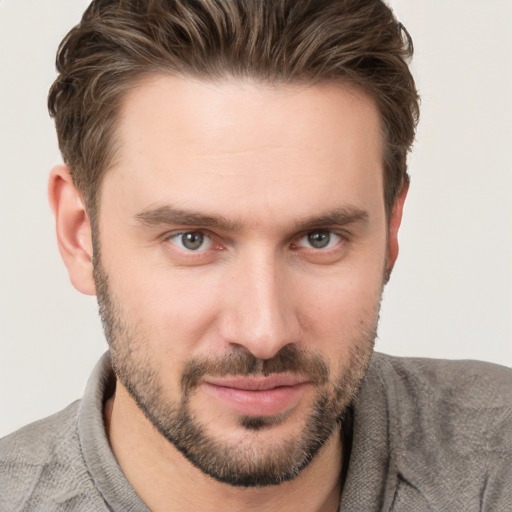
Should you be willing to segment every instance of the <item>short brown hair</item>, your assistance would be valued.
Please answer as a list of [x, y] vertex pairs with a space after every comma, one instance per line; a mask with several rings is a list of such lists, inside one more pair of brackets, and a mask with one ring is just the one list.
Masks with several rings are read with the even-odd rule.
[[404, 181], [408, 180], [406, 158], [413, 141], [419, 114], [418, 95], [407, 62], [413, 53], [411, 37], [381, 0], [94, 0], [86, 10], [80, 23], [69, 32], [60, 45], [57, 56], [58, 77], [51, 88], [48, 101], [50, 114], [54, 117], [61, 151], [65, 162], [69, 166], [75, 184], [83, 194], [90, 215], [96, 214], [102, 177], [113, 161], [115, 154], [115, 129], [121, 100], [125, 92], [149, 74], [162, 73], [212, 80], [227, 77], [256, 79], [264, 83], [305, 83], [338, 82], [351, 84], [364, 90], [375, 100], [380, 113], [384, 140], [385, 202], [388, 215]]

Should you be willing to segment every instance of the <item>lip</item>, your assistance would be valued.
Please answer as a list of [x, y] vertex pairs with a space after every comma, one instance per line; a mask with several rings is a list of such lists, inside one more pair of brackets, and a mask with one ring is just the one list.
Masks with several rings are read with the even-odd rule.
[[265, 376], [206, 378], [203, 384], [208, 393], [238, 414], [246, 416], [273, 416], [291, 409], [298, 403], [311, 384], [307, 379], [299, 376], [287, 374], [276, 374], [264, 377]]

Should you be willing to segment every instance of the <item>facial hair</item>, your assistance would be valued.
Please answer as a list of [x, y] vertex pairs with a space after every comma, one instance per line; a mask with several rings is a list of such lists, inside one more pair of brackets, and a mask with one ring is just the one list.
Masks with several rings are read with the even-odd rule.
[[[191, 359], [184, 366], [180, 378], [181, 398], [174, 402], [168, 400], [150, 355], [145, 348], [149, 345], [135, 325], [128, 322], [110, 288], [108, 276], [97, 257], [94, 267], [94, 276], [101, 318], [109, 345], [113, 371], [144, 414], [162, 435], [196, 467], [219, 482], [239, 487], [258, 487], [276, 485], [295, 478], [311, 461], [332, 435], [338, 432], [346, 411], [359, 390], [370, 361], [375, 338], [378, 312], [372, 329], [361, 332], [358, 342], [350, 344], [353, 348], [339, 375], [331, 376], [328, 364], [321, 355], [298, 349], [293, 345], [284, 346], [272, 359], [261, 360], [245, 349], [234, 350], [215, 358]], [[287, 421], [286, 413], [270, 417], [241, 416], [238, 421], [239, 426], [247, 432], [249, 440], [242, 443], [219, 439], [208, 433], [208, 426], [196, 417], [190, 403], [194, 391], [205, 376], [246, 375], [267, 375], [284, 372], [304, 375], [316, 390], [311, 409], [305, 418], [300, 434], [279, 442], [264, 440], [257, 436], [258, 431], [269, 429]]]

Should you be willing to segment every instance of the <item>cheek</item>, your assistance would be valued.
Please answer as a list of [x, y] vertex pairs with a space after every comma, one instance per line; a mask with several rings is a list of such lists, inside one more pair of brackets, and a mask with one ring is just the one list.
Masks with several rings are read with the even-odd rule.
[[313, 283], [298, 290], [297, 295], [303, 298], [298, 307], [305, 332], [309, 334], [306, 342], [336, 359], [345, 358], [353, 346], [368, 338], [373, 336], [376, 326], [383, 285], [384, 258], [379, 263], [371, 267], [362, 268], [358, 271], [354, 268], [345, 270], [321, 283]]
[[[116, 297], [121, 306], [124, 319], [139, 338], [144, 339], [146, 344], [145, 350], [153, 353], [155, 358], [170, 359], [177, 365], [185, 362], [199, 350], [202, 340], [208, 337], [208, 331], [212, 330], [217, 312], [218, 301], [212, 292], [215, 288], [215, 276], [192, 276], [189, 271], [172, 271], [157, 264], [146, 268], [114, 273], [112, 279]], [[131, 275], [131, 280], [125, 277]]]
[[381, 286], [375, 286], [372, 282], [365, 286], [360, 282], [356, 283], [350, 282], [348, 283], [333, 283], [325, 293], [314, 293], [305, 304], [304, 311], [310, 311], [307, 315], [317, 326], [318, 330], [344, 332], [356, 327], [360, 328], [376, 316], [381, 294]]

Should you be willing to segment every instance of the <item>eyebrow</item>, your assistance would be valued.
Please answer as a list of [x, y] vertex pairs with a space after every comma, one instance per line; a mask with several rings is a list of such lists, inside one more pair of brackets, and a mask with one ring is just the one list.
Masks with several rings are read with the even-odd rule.
[[222, 216], [211, 216], [199, 213], [172, 207], [169, 205], [165, 205], [156, 208], [140, 212], [134, 217], [141, 223], [149, 227], [164, 225], [183, 225], [198, 226], [215, 229], [220, 229], [226, 231], [240, 231], [242, 227], [242, 223], [229, 220]]
[[367, 211], [354, 206], [345, 206], [327, 212], [317, 217], [305, 219], [296, 223], [295, 228], [298, 230], [304, 230], [333, 225], [341, 226], [356, 223], [365, 223], [369, 220], [369, 215]]
[[[218, 229], [225, 231], [234, 232], [241, 231], [243, 226], [242, 222], [234, 220], [230, 220], [222, 216], [211, 216], [187, 210], [172, 207], [171, 205], [164, 205], [158, 207], [140, 212], [135, 215], [135, 219], [143, 225], [150, 227], [165, 225], [176, 225], [197, 226], [205, 228]], [[319, 216], [305, 219], [297, 221], [294, 225], [295, 231], [300, 231], [334, 225], [341, 226], [361, 222], [367, 222], [369, 217], [368, 212], [355, 206], [346, 206], [326, 212]]]

